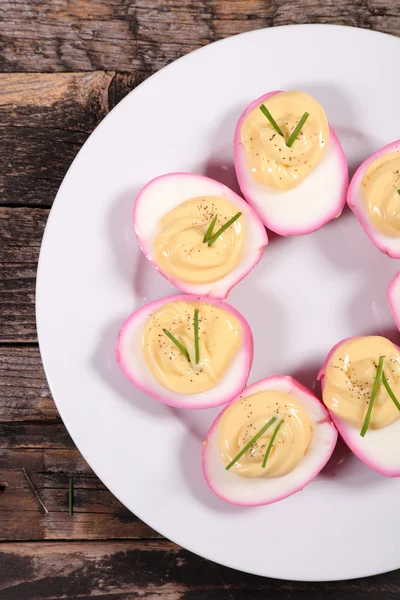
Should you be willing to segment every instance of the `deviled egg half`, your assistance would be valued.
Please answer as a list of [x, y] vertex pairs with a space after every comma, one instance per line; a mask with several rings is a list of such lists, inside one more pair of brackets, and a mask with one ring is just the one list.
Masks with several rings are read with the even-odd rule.
[[252, 506], [269, 504], [285, 498], [302, 489], [315, 478], [330, 458], [337, 440], [337, 432], [323, 404], [306, 388], [289, 376], [277, 376], [262, 380], [250, 386], [229, 404], [216, 419], [210, 429], [203, 445], [202, 463], [204, 476], [212, 491], [222, 499], [237, 505]]
[[142, 190], [136, 200], [134, 210], [134, 228], [140, 246], [146, 257], [161, 274], [183, 292], [219, 298], [226, 298], [231, 288], [247, 275], [259, 261], [268, 240], [265, 228], [252, 208], [240, 197], [224, 185], [207, 177], [186, 173], [173, 173], [152, 179]]
[[141, 390], [160, 401], [171, 406], [193, 409], [207, 408], [221, 405], [230, 401], [243, 389], [246, 384], [253, 360], [253, 338], [249, 324], [238, 311], [226, 303], [205, 297], [180, 295], [149, 303], [135, 312], [123, 323], [117, 339], [116, 350], [117, 361], [124, 375]]
[[265, 225], [274, 232], [286, 236], [306, 234], [316, 230], [330, 220], [339, 216], [345, 204], [348, 185], [348, 170], [345, 155], [336, 134], [328, 123], [324, 110], [314, 98], [302, 91], [273, 91], [253, 101], [245, 110], [237, 124], [234, 141], [234, 153], [236, 173], [242, 193], [246, 199], [254, 208]]
[[323, 400], [340, 434], [353, 453], [364, 463], [379, 473], [391, 477], [400, 477], [400, 349], [387, 339], [379, 336], [365, 336], [345, 339], [332, 348], [320, 372], [323, 394]]
[[400, 139], [382, 148], [364, 161], [357, 170], [352, 179], [349, 187], [347, 202], [371, 241], [384, 253], [393, 258], [400, 258]]

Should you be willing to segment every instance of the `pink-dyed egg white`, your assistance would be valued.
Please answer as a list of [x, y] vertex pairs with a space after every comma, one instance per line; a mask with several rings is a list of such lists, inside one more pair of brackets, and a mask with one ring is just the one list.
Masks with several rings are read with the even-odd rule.
[[[191, 409], [204, 409], [222, 405], [232, 400], [246, 385], [253, 359], [253, 336], [248, 322], [235, 308], [220, 300], [202, 296], [178, 295], [151, 302], [143, 306], [128, 317], [121, 327], [116, 344], [116, 358], [121, 371], [136, 387], [157, 400], [170, 406]], [[211, 333], [207, 340], [202, 340], [205, 327], [213, 327], [213, 317], [207, 319], [204, 315], [206, 308], [209, 315], [218, 314], [216, 318], [220, 320], [224, 314], [227, 320], [226, 326], [229, 331], [234, 331], [237, 339], [228, 345], [219, 342]], [[210, 371], [216, 353], [220, 353], [218, 358], [227, 358], [219, 380], [212, 380], [210, 388], [195, 394], [189, 391], [193, 382], [197, 383], [196, 375], [201, 379], [203, 371]], [[199, 334], [199, 348], [198, 364], [195, 364], [196, 349], [192, 342], [193, 319], [190, 315], [194, 314], [193, 308], [197, 307], [200, 325]], [[186, 359], [165, 331], [165, 318], [169, 319], [170, 331], [187, 349], [189, 355]], [[167, 373], [172, 377], [178, 389], [185, 389], [182, 393], [173, 388], [169, 389], [164, 382], [163, 377]], [[146, 357], [147, 352], [156, 369], [153, 371]], [[216, 333], [217, 338], [222, 334], [224, 330], [218, 329]], [[157, 347], [161, 350], [157, 356]]]
[[[140, 192], [135, 203], [133, 216], [135, 232], [140, 246], [145, 256], [160, 273], [184, 293], [213, 297], [223, 299], [227, 297], [230, 290], [252, 270], [261, 258], [264, 248], [268, 243], [267, 232], [254, 210], [240, 196], [224, 185], [208, 177], [189, 173], [172, 173], [157, 177], [148, 183]], [[219, 202], [228, 203], [234, 213], [240, 213], [240, 218], [216, 240], [212, 248], [204, 243], [208, 225], [212, 224], [213, 218], [219, 219], [218, 208], [212, 207], [216, 198]], [[178, 213], [183, 205], [194, 200], [199, 200], [199, 205], [194, 207], [195, 212], [201, 205], [203, 211], [201, 215], [191, 212], [184, 216]], [[158, 257], [155, 246], [160, 237], [160, 226], [167, 221], [167, 231], [163, 240], [168, 239]], [[226, 239], [236, 233], [242, 236], [239, 250], [235, 249], [233, 241], [231, 247]], [[168, 271], [165, 265], [168, 260], [175, 261], [174, 269]], [[167, 220], [174, 210], [177, 217], [175, 221]], [[212, 233], [215, 234], [221, 225], [218, 221]]]
[[[400, 418], [395, 420], [388, 425], [381, 428], [373, 428], [370, 423], [363, 433], [361, 426], [350, 421], [337, 414], [338, 406], [337, 398], [334, 398], [332, 408], [328, 411], [339, 433], [351, 451], [366, 465], [377, 472], [389, 477], [400, 477]], [[338, 343], [330, 350], [318, 376], [321, 381], [323, 399], [326, 404], [333, 401], [327, 394], [327, 370], [333, 363], [333, 358], [346, 344], [363, 341], [364, 337], [353, 337], [344, 339]], [[341, 367], [347, 370], [347, 376], [351, 377], [350, 371], [354, 368], [354, 374], [357, 374], [357, 381], [351, 382], [351, 401], [355, 402], [359, 393], [360, 386], [365, 385], [365, 378], [368, 374], [367, 370], [369, 366], [365, 358], [356, 365], [346, 356]], [[377, 406], [381, 405], [386, 393], [382, 381], [377, 389], [377, 395], [371, 411], [371, 421]], [[367, 415], [372, 396], [373, 384], [372, 379], [361, 396], [365, 402], [364, 414]], [[383, 373], [387, 373], [390, 382], [398, 379], [393, 367], [394, 363], [390, 358], [383, 367]], [[395, 353], [400, 352], [399, 348], [384, 338], [374, 335], [373, 339], [380, 340], [392, 346]], [[386, 395], [386, 401], [391, 404], [391, 399]], [[364, 417], [363, 429], [366, 424], [366, 417]], [[378, 356], [374, 364], [378, 365]], [[397, 408], [392, 405], [394, 412]], [[339, 364], [334, 367], [340, 369]], [[375, 367], [374, 374], [378, 371]], [[398, 366], [398, 354], [396, 360]]]
[[[325, 407], [312, 392], [289, 376], [274, 376], [250, 385], [221, 412], [212, 425], [203, 444], [202, 465], [204, 476], [211, 490], [221, 499], [233, 504], [244, 506], [267, 505], [283, 499], [301, 490], [315, 478], [330, 458], [337, 442], [337, 432]], [[230, 464], [226, 464], [239, 449], [242, 455], [234, 457]], [[232, 421], [234, 413], [242, 416], [236, 422]], [[260, 437], [250, 439], [258, 430]], [[232, 437], [234, 443], [230, 447], [228, 437]], [[299, 452], [295, 461], [291, 454], [295, 452]], [[231, 453], [225, 454], [229, 446]], [[275, 420], [273, 426], [268, 425]]]
[[387, 296], [393, 317], [397, 327], [400, 332], [400, 271], [393, 279], [388, 288], [387, 292]]
[[[366, 159], [356, 171], [351, 181], [348, 192], [347, 203], [356, 216], [365, 232], [376, 247], [382, 252], [393, 258], [400, 258], [400, 191], [400, 175], [398, 165], [400, 161], [400, 139], [385, 146]], [[374, 166], [386, 168], [384, 163], [386, 159], [391, 159], [398, 164], [383, 182], [381, 189], [376, 188], [378, 169], [374, 170]], [[371, 187], [370, 209], [365, 196], [367, 178]]]
[[[255, 210], [266, 227], [280, 235], [287, 236], [302, 235], [315, 231], [331, 220], [340, 216], [346, 202], [346, 195], [348, 187], [348, 167], [343, 149], [334, 131], [327, 121], [324, 111], [312, 97], [302, 92], [292, 92], [272, 91], [251, 102], [240, 117], [236, 127], [234, 139], [234, 159], [237, 178], [244, 197]], [[251, 143], [254, 138], [244, 139], [244, 127], [247, 119], [252, 113], [261, 115], [262, 105], [274, 96], [278, 100], [282, 94], [297, 93], [305, 103], [305, 110], [308, 110], [307, 99], [315, 103], [324, 122], [325, 139], [322, 139], [322, 133], [317, 131], [306, 139], [302, 132], [304, 128], [311, 125], [313, 119], [312, 108], [309, 113], [304, 112], [308, 119], [292, 145], [288, 148], [289, 139], [277, 135], [266, 119], [258, 124], [262, 142], [256, 153], [261, 171], [272, 173], [273, 169], [265, 166], [267, 162], [279, 166], [280, 171], [291, 168], [290, 175], [285, 177], [277, 177], [277, 187], [255, 178], [254, 173], [256, 169], [250, 167], [248, 159], [246, 142]], [[300, 153], [297, 157], [289, 156], [290, 152], [303, 143], [305, 154], [317, 139], [323, 151], [322, 157], [306, 175], [295, 183], [297, 176], [294, 160], [305, 160]], [[280, 189], [281, 179], [290, 181], [289, 187]], [[292, 124], [285, 123], [286, 117], [281, 117], [280, 126], [284, 127]], [[269, 150], [272, 154], [262, 156], [268, 144]], [[297, 121], [293, 120], [293, 125], [301, 122], [299, 113]], [[288, 116], [293, 119], [293, 113]], [[288, 154], [284, 161], [281, 159]], [[275, 148], [279, 144], [283, 147]], [[265, 163], [260, 162], [265, 159]]]

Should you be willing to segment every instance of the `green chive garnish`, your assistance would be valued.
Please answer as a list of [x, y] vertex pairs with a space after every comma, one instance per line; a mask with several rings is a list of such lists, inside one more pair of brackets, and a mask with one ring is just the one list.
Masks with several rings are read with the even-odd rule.
[[212, 234], [215, 224], [217, 220], [217, 213], [212, 220], [206, 232], [204, 237], [203, 242], [204, 243], [208, 242]]
[[213, 236], [209, 238], [208, 242], [208, 246], [211, 246], [225, 230], [231, 226], [242, 214], [242, 212], [239, 212], [222, 226]]
[[301, 118], [299, 122], [289, 138], [286, 143], [286, 147], [291, 147], [296, 139], [301, 129], [309, 116], [309, 112], [305, 112]]
[[200, 359], [199, 340], [199, 323], [198, 319], [199, 315], [199, 310], [196, 308], [194, 312], [194, 332], [195, 354], [195, 363], [198, 364]]
[[397, 191], [400, 196], [400, 189], [397, 190]]
[[69, 480], [69, 515], [72, 516], [74, 511], [73, 510], [73, 480], [71, 477]]
[[370, 400], [362, 428], [360, 434], [361, 437], [364, 437], [368, 429], [370, 421], [373, 405], [381, 382], [383, 366], [383, 361], [384, 357], [380, 356], [375, 380], [372, 391]]
[[190, 363], [190, 358], [189, 354], [187, 350], [175, 336], [170, 332], [166, 329], [163, 329], [163, 331], [169, 338], [178, 348], [187, 359]]
[[265, 106], [263, 103], [259, 108], [264, 115], [268, 120], [277, 133], [283, 137], [284, 137], [282, 130], [281, 130], [269, 111]]
[[276, 437], [282, 424], [283, 424], [283, 420], [282, 419], [276, 427], [271, 438], [262, 463], [262, 468], [265, 468], [266, 464]]
[[272, 417], [261, 429], [246, 445], [239, 453], [228, 465], [225, 470], [228, 470], [240, 459], [243, 454], [248, 451], [248, 450], [259, 438], [275, 421], [277, 417]]
[[385, 388], [388, 394], [392, 400], [399, 411], [400, 411], [400, 404], [397, 399], [392, 390], [384, 372], [382, 374], [382, 381]]

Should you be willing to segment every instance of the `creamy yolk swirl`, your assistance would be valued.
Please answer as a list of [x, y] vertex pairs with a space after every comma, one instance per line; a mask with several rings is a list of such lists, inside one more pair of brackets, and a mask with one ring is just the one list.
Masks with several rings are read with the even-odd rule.
[[[312, 440], [312, 426], [308, 414], [292, 395], [285, 392], [271, 390], [258, 392], [232, 404], [223, 414], [220, 421], [218, 430], [220, 455], [226, 467], [273, 416], [277, 419], [240, 458], [229, 470], [242, 477], [263, 477], [272, 478], [284, 476], [295, 468], [303, 458]], [[276, 427], [283, 418], [282, 424], [275, 439], [264, 469], [262, 463], [270, 441]]]
[[[348, 340], [338, 347], [330, 359], [326, 368], [323, 395], [323, 401], [330, 410], [345, 420], [360, 428], [363, 424], [377, 373], [379, 357], [383, 355], [383, 371], [396, 397], [400, 399], [400, 354], [395, 345], [385, 338], [378, 336], [367, 336]], [[381, 383], [373, 405], [369, 427], [373, 429], [380, 429], [390, 424], [399, 418], [400, 413], [386, 391], [385, 387]]]
[[[215, 305], [202, 302], [173, 301], [162, 306], [150, 316], [142, 332], [142, 350], [147, 364], [152, 374], [159, 384], [174, 392], [184, 394], [196, 394], [213, 388], [222, 378], [239, 348], [242, 340], [241, 324], [235, 315]], [[194, 312], [197, 307], [199, 311], [199, 363], [195, 364], [194, 319]], [[189, 352], [190, 362], [165, 333], [164, 329], [168, 330]]]
[[212, 232], [216, 233], [221, 227], [240, 211], [236, 207], [220, 197], [214, 196], [204, 196], [190, 199], [168, 212], [161, 220], [159, 228], [159, 233], [154, 243], [155, 257], [157, 263], [165, 273], [188, 283], [197, 284], [212, 283], [218, 281], [233, 270], [238, 264], [242, 255], [244, 239], [244, 219], [242, 215], [210, 245], [204, 242], [204, 237], [209, 226], [213, 219], [217, 214], [217, 219]]
[[[241, 129], [241, 142], [246, 153], [248, 166], [254, 180], [262, 184], [282, 191], [291, 189], [299, 185], [312, 171], [321, 159], [327, 147], [329, 136], [329, 125], [324, 111], [318, 102], [308, 94], [298, 91], [288, 91], [275, 94], [264, 100], [262, 104], [267, 108], [283, 133], [284, 137], [278, 134], [258, 106], [246, 117]], [[310, 113], [292, 146], [288, 147], [286, 143], [305, 112]]]
[[371, 221], [376, 228], [381, 232], [390, 236], [400, 236], [400, 151], [395, 151], [381, 156], [370, 164], [365, 173], [362, 182], [362, 191], [368, 214]]

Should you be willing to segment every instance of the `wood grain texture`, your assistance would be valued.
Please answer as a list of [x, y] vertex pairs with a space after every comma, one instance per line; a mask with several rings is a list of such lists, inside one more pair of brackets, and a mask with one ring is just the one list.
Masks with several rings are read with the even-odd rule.
[[164, 540], [152, 540], [145, 543], [136, 541], [97, 543], [38, 543], [0, 544], [0, 572], [4, 574], [0, 581], [0, 600], [53, 600], [60, 598], [87, 600], [96, 597], [106, 600], [194, 600], [248, 600], [335, 600], [347, 598], [354, 600], [397, 600], [400, 592], [400, 578], [398, 573], [358, 580], [354, 582], [306, 583], [287, 582], [254, 576], [229, 569], [200, 558]]
[[0, 134], [3, 149], [0, 153], [0, 206], [24, 205], [41, 206], [50, 206], [66, 172], [81, 146], [95, 127], [117, 103], [135, 84], [135, 77], [129, 74], [123, 75], [110, 72], [88, 73], [32, 74], [0, 74]]
[[[0, 540], [87, 539], [128, 538], [126, 539], [160, 537], [122, 506], [97, 478], [74, 446], [59, 416], [50, 394], [42, 367], [38, 347], [0, 347]], [[23, 473], [25, 468], [41, 499], [49, 511], [48, 516], [43, 513]], [[68, 486], [70, 476], [74, 482], [74, 517], [68, 516]]]
[[[115, 538], [128, 539], [161, 537], [144, 524], [119, 502], [96, 477], [70, 440], [63, 447], [61, 442], [52, 445], [32, 443], [29, 433], [24, 441], [21, 436], [17, 443], [13, 442], [14, 432], [9, 443], [0, 448], [0, 540], [50, 540], [111, 539]], [[74, 516], [68, 515], [68, 487], [70, 476], [74, 480]], [[36, 499], [23, 473], [22, 468], [25, 468], [41, 500], [50, 512], [46, 515]], [[20, 424], [14, 423], [14, 430], [24, 431]], [[51, 431], [52, 427], [42, 426], [42, 431]]]
[[[20, 347], [0, 346], [0, 425], [16, 422], [32, 421], [57, 423], [62, 422], [51, 396], [42, 366], [39, 349], [35, 347], [24, 346]], [[0, 447], [3, 442], [0, 438]]]
[[396, 0], [357, 0], [349, 2], [345, 0], [295, 0], [291, 1], [279, 0], [216, 0], [215, 5], [215, 36], [220, 38], [260, 28], [293, 24], [320, 23], [335, 24], [372, 29], [395, 35], [400, 35], [400, 3]]
[[179, 57], [214, 40], [263, 27], [295, 23], [336, 23], [374, 29], [398, 35], [400, 28], [400, 6], [397, 0], [374, 0], [349, 2], [342, 0], [141, 0], [132, 1], [122, 0], [54, 0], [50, 1], [32, 0], [28, 4], [23, 0], [4, 0], [0, 5], [0, 40], [3, 50], [0, 57], [0, 70], [4, 72], [24, 71], [36, 72], [112, 70], [136, 73], [137, 77], [144, 78]]
[[49, 211], [40, 209], [14, 208], [0, 207], [0, 342], [31, 342], [37, 340], [35, 318], [35, 288], [37, 263], [42, 238]]
[[0, 342], [32, 342], [37, 341], [34, 310], [36, 267], [48, 211], [37, 208], [30, 210], [22, 208], [11, 210], [12, 205], [51, 206], [57, 190], [72, 160], [90, 133], [109, 111], [131, 88], [135, 82], [131, 75], [98, 72], [75, 74], [0, 74], [0, 133], [2, 140], [0, 159]]
[[38, 0], [31, 1], [28, 7], [24, 1], [3, 1], [0, 6], [2, 11], [0, 34], [4, 49], [1, 58], [0, 71], [89, 71], [97, 69], [122, 71], [140, 73], [145, 77], [174, 59], [214, 39], [212, 24], [213, 2], [194, 0], [190, 2], [157, 0], [130, 2], [118, 0], [85, 0], [55, 0], [43, 3]]

